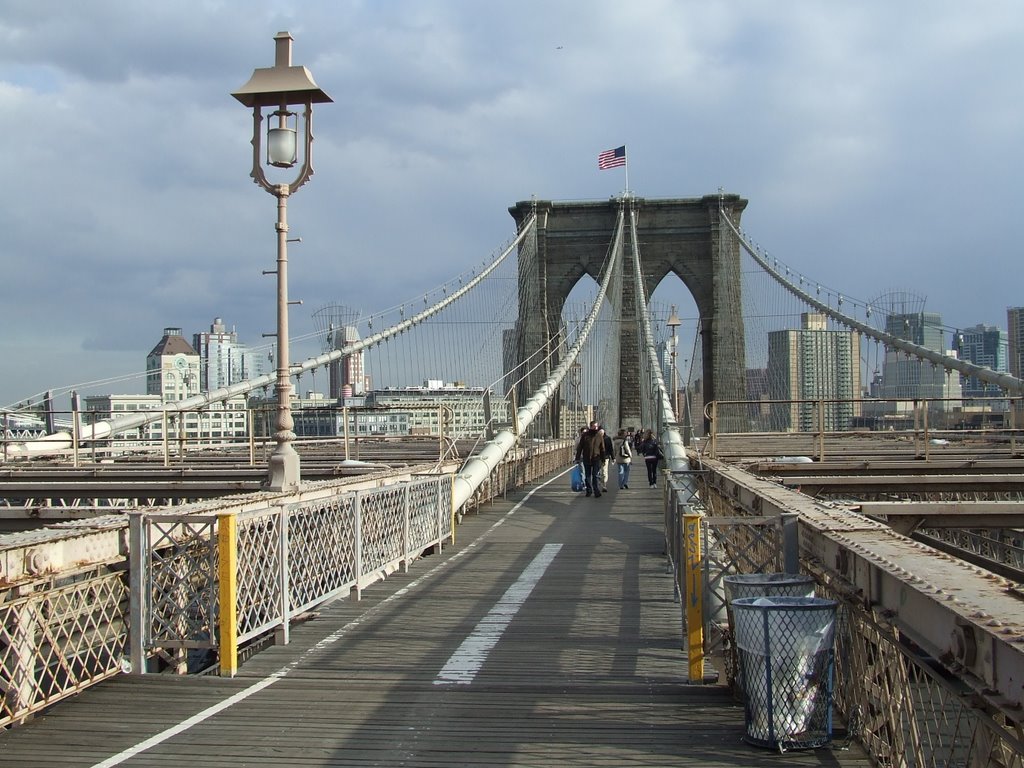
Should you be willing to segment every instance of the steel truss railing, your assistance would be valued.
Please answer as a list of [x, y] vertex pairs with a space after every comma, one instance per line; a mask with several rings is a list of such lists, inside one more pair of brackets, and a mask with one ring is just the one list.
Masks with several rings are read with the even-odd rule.
[[974, 562], [1004, 566], [1005, 575], [1019, 582], [1024, 581], [1021, 577], [1024, 572], [1024, 532], [1019, 528], [938, 528], [919, 527], [914, 532], [914, 536], [929, 543], [946, 544], [955, 551], [957, 550], [977, 556]]
[[[910, 400], [882, 399], [861, 399], [849, 400], [821, 398], [748, 401], [713, 401], [705, 405], [705, 415], [708, 420], [708, 432], [705, 453], [710, 458], [715, 458], [719, 452], [720, 438], [726, 435], [745, 435], [750, 433], [723, 429], [722, 425], [749, 424], [749, 419], [736, 414], [747, 414], [751, 409], [775, 406], [803, 408], [812, 415], [809, 427], [771, 433], [792, 444], [789, 454], [806, 454], [822, 462], [829, 453], [829, 440], [835, 438], [848, 439], [854, 432], [868, 434], [882, 440], [912, 440], [915, 458], [929, 459], [933, 450], [931, 441], [935, 438], [973, 440], [981, 436], [998, 436], [1003, 443], [994, 443], [994, 448], [1004, 450], [1010, 457], [1019, 455], [1022, 434], [1018, 426], [1018, 398], [1010, 398], [1011, 407], [1005, 412], [1007, 426], [970, 429], [944, 424], [937, 416], [928, 416], [932, 410], [954, 401], [948, 398], [918, 398]], [[912, 409], [902, 415], [913, 425], [908, 428], [870, 430], [854, 427], [845, 430], [830, 428], [826, 410], [841, 405], [851, 410], [875, 403], [903, 403], [912, 403]]]
[[[953, 765], [968, 768], [1024, 768], [1024, 743], [1020, 726], [997, 707], [987, 705], [956, 673], [925, 653], [878, 608], [866, 608], [863, 592], [820, 560], [802, 553], [798, 569], [786, 565], [794, 559], [794, 525], [798, 515], [754, 515], [707, 470], [671, 476], [666, 497], [666, 546], [683, 606], [683, 630], [690, 655], [704, 653], [702, 629], [722, 625], [724, 596], [718, 586], [726, 570], [742, 573], [801, 571], [815, 577], [817, 595], [837, 600], [834, 706], [846, 720], [848, 737], [861, 741], [876, 765], [888, 768], [945, 768]], [[722, 659], [733, 681], [736, 672], [725, 642]], [[729, 627], [720, 627], [727, 642]], [[715, 550], [727, 556], [705, 554]]]
[[[237, 661], [238, 647], [272, 633], [287, 642], [290, 620], [326, 600], [361, 591], [388, 573], [405, 567], [430, 548], [441, 546], [456, 533], [452, 496], [452, 473], [423, 475], [380, 488], [352, 490], [332, 485], [313, 486], [294, 496], [241, 496], [229, 503], [211, 502], [176, 509], [171, 513], [153, 511], [101, 518], [62, 528], [0, 537], [0, 626], [0, 728], [10, 725], [116, 673], [161, 665], [185, 672], [219, 654], [221, 663]], [[513, 450], [475, 491], [465, 508], [470, 511], [513, 488], [571, 463], [571, 441], [551, 441]], [[235, 562], [233, 599], [224, 600], [224, 562]], [[225, 634], [232, 640], [231, 659], [224, 659]], [[230, 627], [223, 622], [228, 604], [236, 617]]]
[[835, 705], [846, 716], [848, 734], [862, 742], [877, 765], [898, 768], [946, 768], [953, 765], [968, 768], [1021, 768], [1024, 764], [1024, 743], [1017, 725], [979, 705], [970, 688], [940, 667], [901, 635], [900, 631], [877, 612], [865, 610], [849, 586], [834, 578], [834, 574], [810, 564], [809, 570], [818, 580], [817, 595], [839, 600], [836, 633]]

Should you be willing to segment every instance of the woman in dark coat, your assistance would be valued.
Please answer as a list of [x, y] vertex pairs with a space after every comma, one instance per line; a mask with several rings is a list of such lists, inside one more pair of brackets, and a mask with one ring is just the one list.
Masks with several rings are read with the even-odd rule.
[[650, 487], [657, 487], [657, 470], [659, 461], [664, 457], [658, 441], [654, 435], [652, 430], [647, 430], [644, 436], [640, 451], [644, 457]]

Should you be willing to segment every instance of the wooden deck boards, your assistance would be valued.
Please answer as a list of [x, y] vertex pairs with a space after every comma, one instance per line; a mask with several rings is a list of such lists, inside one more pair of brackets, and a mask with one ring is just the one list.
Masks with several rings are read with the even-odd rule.
[[[564, 476], [537, 491], [512, 515], [513, 498], [463, 520], [455, 545], [364, 591], [362, 601], [340, 601], [319, 610], [314, 618], [292, 628], [290, 645], [269, 648], [244, 663], [237, 678], [148, 676], [115, 678], [57, 706], [28, 725], [0, 735], [0, 765], [63, 768], [94, 765], [256, 685], [267, 686], [121, 763], [128, 766], [425, 766], [616, 766], [870, 766], [861, 750], [824, 749], [781, 755], [744, 744], [743, 710], [722, 685], [688, 686], [685, 654], [680, 649], [680, 619], [662, 551], [660, 490], [641, 488], [608, 493], [599, 500], [572, 493]], [[441, 669], [546, 544], [561, 547], [469, 684], [434, 684]]]

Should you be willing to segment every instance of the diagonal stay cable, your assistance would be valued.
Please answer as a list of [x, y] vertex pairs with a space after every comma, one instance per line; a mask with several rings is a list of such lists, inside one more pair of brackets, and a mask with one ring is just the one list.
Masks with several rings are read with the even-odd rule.
[[515, 421], [515, 429], [502, 429], [475, 454], [468, 457], [460, 471], [456, 474], [453, 485], [453, 506], [457, 509], [466, 503], [515, 444], [519, 435], [524, 433], [552, 396], [579, 354], [599, 314], [622, 249], [624, 221], [624, 207], [620, 206], [615, 231], [604, 266], [604, 275], [590, 312], [579, 336], [564, 358], [550, 375], [512, 417]]
[[[163, 419], [165, 415], [203, 409], [213, 403], [224, 401], [276, 383], [278, 374], [271, 373], [259, 377], [171, 403], [166, 403], [160, 407], [82, 426], [78, 439], [82, 441], [100, 440]], [[290, 375], [296, 375], [325, 365], [394, 337], [435, 315], [476, 287], [500, 265], [535, 227], [536, 216], [531, 216], [523, 225], [517, 235], [487, 267], [458, 290], [408, 319], [378, 333], [347, 346], [291, 366]], [[36, 440], [9, 444], [6, 450], [7, 456], [40, 455], [69, 450], [74, 444], [69, 432], [57, 432]]]
[[720, 208], [720, 219], [733, 233], [743, 247], [759, 266], [783, 287], [799, 299], [838, 322], [890, 347], [951, 370], [955, 370], [966, 376], [973, 376], [982, 381], [999, 386], [1011, 394], [1024, 395], [1024, 380], [963, 360], [945, 355], [939, 352], [876, 329], [827, 305], [792, 283], [775, 269], [760, 255], [722, 208]]

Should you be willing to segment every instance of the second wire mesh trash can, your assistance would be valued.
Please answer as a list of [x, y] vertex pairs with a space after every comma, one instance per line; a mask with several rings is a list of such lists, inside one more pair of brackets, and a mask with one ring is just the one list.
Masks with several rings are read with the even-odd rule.
[[782, 749], [798, 749], [819, 747], [830, 743], [832, 735], [832, 706], [836, 601], [812, 597], [778, 597], [739, 597], [732, 601], [735, 639], [745, 696], [746, 741], [759, 746]]

